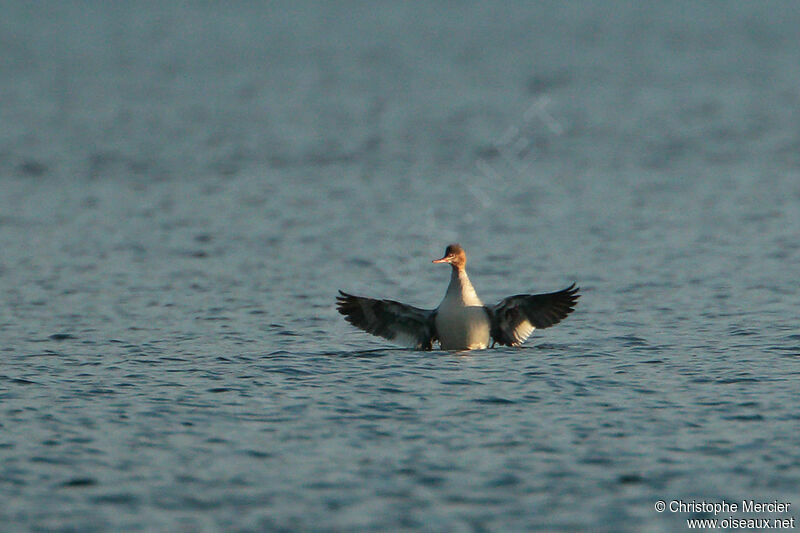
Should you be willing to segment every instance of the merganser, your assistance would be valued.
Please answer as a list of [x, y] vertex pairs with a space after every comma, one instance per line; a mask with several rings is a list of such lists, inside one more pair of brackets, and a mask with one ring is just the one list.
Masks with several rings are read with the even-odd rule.
[[369, 333], [421, 350], [432, 350], [437, 340], [442, 350], [462, 351], [488, 348], [490, 339], [493, 345], [520, 346], [537, 328], [543, 329], [557, 324], [573, 311], [580, 296], [575, 283], [560, 291], [543, 294], [523, 294], [507, 297], [495, 305], [487, 306], [482, 303], [471, 283], [465, 269], [466, 257], [464, 249], [459, 244], [452, 244], [447, 247], [443, 257], [432, 262], [450, 264], [452, 268], [450, 283], [443, 300], [436, 309], [428, 310], [389, 300], [380, 300], [351, 295], [340, 290], [336, 307], [349, 323]]

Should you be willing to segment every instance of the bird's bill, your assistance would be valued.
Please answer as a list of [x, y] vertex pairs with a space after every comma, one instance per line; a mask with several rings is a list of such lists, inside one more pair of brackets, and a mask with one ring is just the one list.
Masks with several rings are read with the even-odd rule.
[[446, 255], [440, 259], [434, 260], [433, 259], [432, 263], [451, 263], [454, 257], [451, 253], [451, 255]]

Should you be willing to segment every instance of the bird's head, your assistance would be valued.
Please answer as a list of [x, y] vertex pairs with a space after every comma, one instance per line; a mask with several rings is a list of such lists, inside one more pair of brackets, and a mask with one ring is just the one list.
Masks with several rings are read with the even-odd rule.
[[444, 256], [440, 259], [432, 261], [434, 263], [447, 263], [458, 269], [464, 269], [466, 262], [466, 255], [464, 249], [458, 244], [451, 244], [446, 248]]

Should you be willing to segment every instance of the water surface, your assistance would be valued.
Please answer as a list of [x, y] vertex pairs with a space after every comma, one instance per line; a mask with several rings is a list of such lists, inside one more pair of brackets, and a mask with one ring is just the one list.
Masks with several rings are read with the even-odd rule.
[[[688, 514], [655, 513], [656, 500], [775, 500], [800, 505], [798, 266], [800, 262], [800, 121], [798, 15], [791, 2], [647, 6], [599, 2], [574, 4], [437, 5], [111, 6], [104, 3], [62, 3], [42, 9], [11, 2], [0, 22], [0, 474], [0, 519], [7, 531], [359, 531], [683, 531]], [[487, 303], [511, 294], [557, 290], [576, 280], [584, 294], [574, 315], [520, 347], [463, 354], [401, 350], [349, 327], [334, 310], [337, 289], [432, 307], [442, 298], [450, 272], [431, 261], [453, 240], [466, 246], [473, 284]]]

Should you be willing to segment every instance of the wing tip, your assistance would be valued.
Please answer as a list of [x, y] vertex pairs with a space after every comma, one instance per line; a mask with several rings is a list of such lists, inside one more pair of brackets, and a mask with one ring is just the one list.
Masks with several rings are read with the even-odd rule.
[[580, 287], [576, 285], [576, 281], [573, 281], [569, 286], [562, 290], [562, 292], [564, 292], [572, 294], [576, 294], [580, 291]]
[[354, 296], [343, 291], [339, 289], [339, 295], [336, 296], [336, 303], [337, 311], [341, 314], [346, 316], [349, 322], [351, 312], [353, 311], [353, 307], [356, 301]]
[[337, 300], [342, 300], [352, 298], [352, 295], [343, 291], [340, 288], [338, 291], [339, 294], [336, 297]]
[[[573, 282], [571, 285], [559, 292], [567, 297], [569, 299], [567, 301], [569, 306], [572, 307], [577, 304], [578, 299], [582, 296], [579, 292], [581, 288], [575, 284], [577, 282]], [[570, 312], [573, 310], [571, 308]]]

